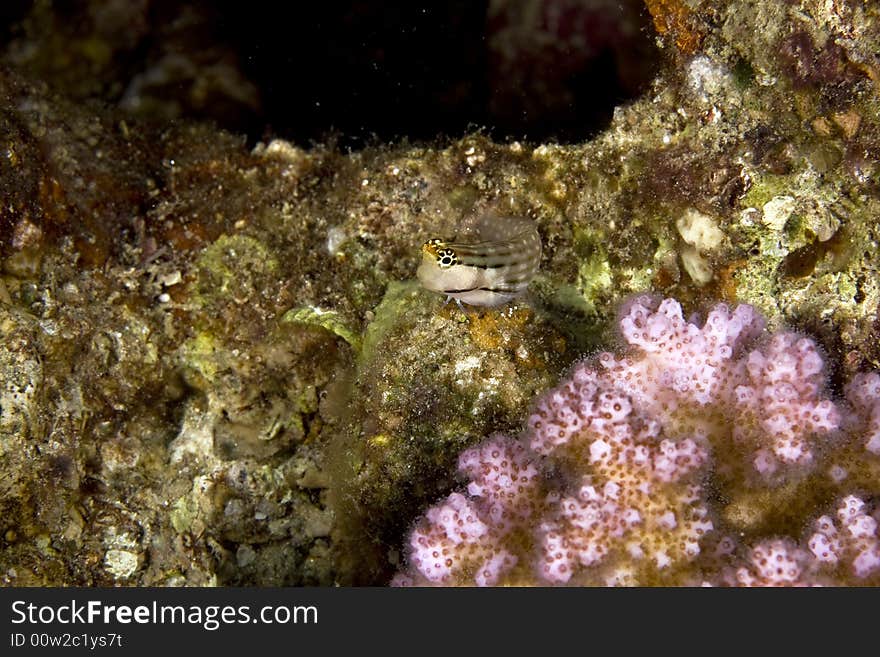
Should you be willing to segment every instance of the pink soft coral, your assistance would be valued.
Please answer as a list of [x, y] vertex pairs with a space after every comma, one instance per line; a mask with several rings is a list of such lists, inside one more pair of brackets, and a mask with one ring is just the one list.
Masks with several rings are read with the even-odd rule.
[[[679, 303], [642, 295], [625, 304], [618, 326], [628, 348], [620, 357], [607, 352], [575, 366], [569, 378], [539, 400], [520, 439], [497, 435], [462, 453], [458, 469], [470, 479], [466, 494], [454, 493], [419, 519], [409, 538], [408, 567], [395, 578], [394, 584], [625, 584], [662, 581], [689, 584], [781, 585], [827, 583], [843, 568], [860, 579], [880, 573], [880, 542], [875, 521], [857, 495], [843, 497], [834, 520], [822, 515], [802, 546], [793, 537], [757, 536], [746, 545], [716, 531], [711, 494], [734, 481], [747, 490], [784, 485], [814, 471], [817, 456], [831, 437], [846, 433], [850, 443], [860, 441], [868, 452], [880, 451], [880, 378], [875, 374], [858, 376], [848, 388], [849, 405], [840, 405], [825, 396], [824, 363], [813, 340], [787, 331], [762, 338], [764, 319], [749, 305], [714, 307], [703, 324], [684, 320]], [[698, 575], [687, 570], [693, 562], [702, 564]]]

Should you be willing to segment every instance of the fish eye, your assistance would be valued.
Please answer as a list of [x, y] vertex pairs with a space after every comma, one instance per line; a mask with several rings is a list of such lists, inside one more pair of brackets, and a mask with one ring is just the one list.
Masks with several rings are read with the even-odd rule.
[[437, 263], [442, 268], [448, 268], [458, 263], [455, 253], [452, 249], [447, 248], [437, 251]]

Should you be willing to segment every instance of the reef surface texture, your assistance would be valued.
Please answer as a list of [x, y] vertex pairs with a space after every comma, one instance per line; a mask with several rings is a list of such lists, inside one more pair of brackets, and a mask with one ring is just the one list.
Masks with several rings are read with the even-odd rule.
[[[372, 143], [356, 150], [267, 138], [250, 145], [235, 127], [249, 122], [261, 100], [238, 63], [179, 33], [161, 38], [168, 50], [138, 47], [143, 30], [117, 28], [134, 10], [148, 22], [152, 3], [85, 3], [74, 42], [53, 3], [38, 2], [0, 56], [0, 580], [3, 585], [302, 585], [415, 583], [877, 583], [878, 420], [874, 371], [880, 369], [880, 228], [880, 5], [858, 0], [646, 1], [663, 65], [636, 101], [616, 107], [606, 128], [584, 143], [497, 142], [480, 132], [434, 142]], [[458, 310], [413, 281], [422, 243], [486, 214], [530, 217], [544, 241], [541, 271], [523, 298], [503, 308]], [[698, 353], [718, 373], [689, 388], [685, 377], [664, 381], [669, 395], [651, 396], [648, 383], [684, 364], [643, 359], [668, 324], [672, 333], [704, 341], [718, 327], [713, 350]], [[414, 554], [409, 536], [476, 546], [461, 565]], [[505, 21], [495, 67], [509, 69], [519, 24], [500, 2], [490, 5]], [[504, 487], [500, 458], [525, 481], [510, 501], [475, 509], [476, 500]], [[580, 433], [573, 399], [611, 407], [606, 423]], [[623, 333], [628, 351], [622, 351], [615, 315], [625, 299]], [[713, 409], [703, 422], [693, 421], [693, 408]], [[609, 356], [570, 368], [602, 348]]]

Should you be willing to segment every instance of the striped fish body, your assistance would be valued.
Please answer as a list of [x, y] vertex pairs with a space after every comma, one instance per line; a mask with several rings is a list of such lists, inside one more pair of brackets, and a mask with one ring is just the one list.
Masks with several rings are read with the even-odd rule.
[[542, 247], [540, 237], [533, 222], [528, 219], [486, 216], [477, 223], [474, 242], [445, 241], [435, 238], [425, 242], [422, 248], [422, 261], [416, 273], [423, 287], [463, 303], [482, 306], [498, 306], [507, 303], [524, 292], [539, 268]]

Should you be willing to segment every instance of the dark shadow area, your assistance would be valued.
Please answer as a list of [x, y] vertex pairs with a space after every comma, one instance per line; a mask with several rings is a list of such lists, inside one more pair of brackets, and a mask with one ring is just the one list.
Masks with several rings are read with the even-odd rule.
[[478, 127], [499, 140], [575, 142], [588, 139], [609, 124], [614, 107], [638, 96], [655, 74], [660, 58], [654, 50], [652, 27], [640, 1], [609, 2], [599, 0], [492, 3], [459, 0], [453, 2], [389, 7], [383, 2], [359, 2], [298, 5], [272, 11], [271, 21], [234, 3], [224, 14], [224, 29], [242, 57], [243, 67], [263, 95], [265, 121], [272, 131], [298, 142], [321, 138], [329, 132], [338, 133], [343, 145], [357, 146], [365, 140], [432, 139], [439, 135], [454, 137]]
[[655, 74], [660, 59], [653, 43], [653, 28], [640, 0], [559, 0], [393, 4], [364, 1], [316, 3], [223, 2], [154, 0], [29, 3], [16, 0], [0, 8], [0, 35], [4, 40], [2, 62], [75, 98], [104, 100], [140, 117], [161, 122], [182, 117], [213, 120], [232, 131], [246, 133], [252, 141], [278, 135], [303, 145], [330, 139], [345, 148], [358, 148], [367, 143], [456, 137], [479, 128], [497, 140], [578, 142], [590, 138], [609, 123], [614, 107], [638, 96]]

